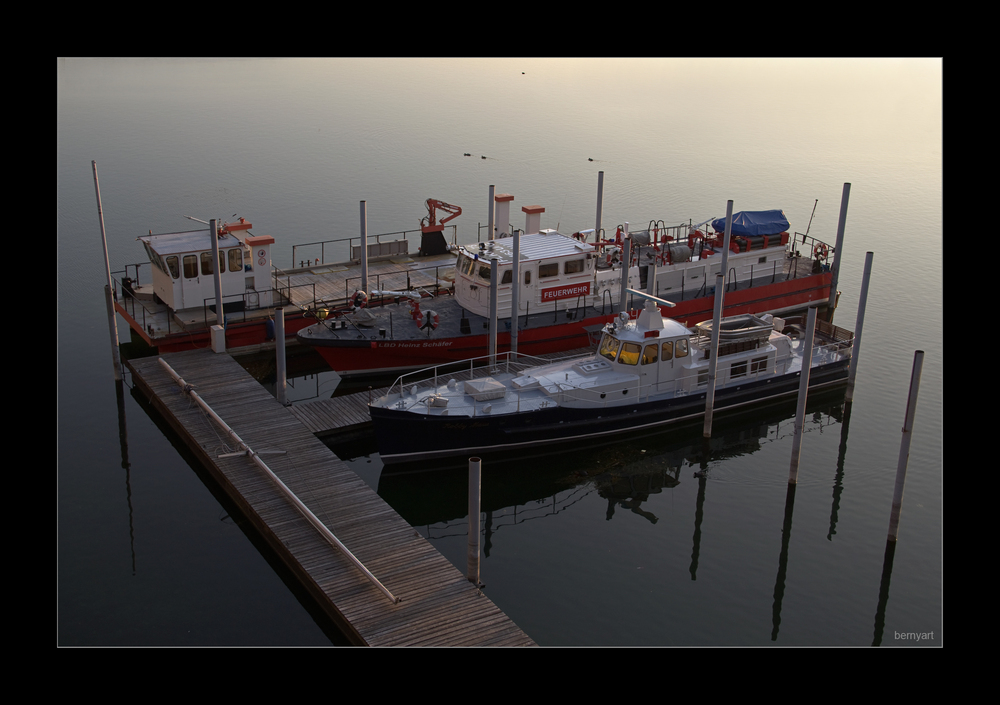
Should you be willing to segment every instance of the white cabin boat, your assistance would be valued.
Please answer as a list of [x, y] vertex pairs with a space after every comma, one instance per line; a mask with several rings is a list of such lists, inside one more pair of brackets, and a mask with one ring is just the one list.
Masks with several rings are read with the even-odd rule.
[[[473, 360], [462, 364], [470, 378], [460, 382], [454, 372], [440, 367], [401, 377], [386, 395], [369, 405], [383, 462], [390, 463], [456, 455], [514, 451], [541, 445], [584, 440], [690, 420], [704, 414], [709, 372], [710, 338], [660, 314], [658, 306], [670, 303], [633, 291], [648, 300], [635, 320], [624, 314], [605, 326], [597, 353], [554, 363], [500, 355], [494, 365], [477, 371]], [[721, 327], [733, 333], [718, 348], [714, 410], [723, 413], [797, 394], [802, 365], [810, 365], [810, 389], [846, 384], [854, 335], [829, 324], [817, 330], [818, 347], [802, 339], [801, 330], [767, 314], [757, 318], [742, 336], [735, 333], [747, 321], [743, 316], [734, 324], [724, 318]]]

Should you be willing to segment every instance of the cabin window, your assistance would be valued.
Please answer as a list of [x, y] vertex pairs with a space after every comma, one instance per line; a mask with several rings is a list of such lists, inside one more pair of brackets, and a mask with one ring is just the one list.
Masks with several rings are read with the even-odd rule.
[[758, 264], [765, 264], [767, 260], [767, 256], [763, 256], [758, 258]]
[[688, 341], [686, 338], [676, 341], [676, 357], [679, 358], [686, 357], [688, 354]]
[[737, 378], [746, 376], [747, 372], [747, 363], [744, 359], [744, 361], [732, 364], [731, 366], [730, 375], [731, 378]]
[[699, 370], [697, 380], [697, 386], [703, 386], [707, 385], [708, 381], [708, 370], [706, 369], [704, 370]]
[[763, 357], [759, 358], [751, 359], [751, 366], [750, 371], [755, 374], [762, 372], [766, 372], [767, 368], [767, 357]]
[[502, 277], [501, 284], [510, 284], [512, 281], [512, 269], [506, 269], [503, 273]]
[[166, 263], [169, 270], [170, 276], [174, 279], [178, 278], [180, 273], [179, 270], [179, 260], [177, 256], [168, 256], [166, 259]]
[[491, 269], [489, 265], [480, 265], [478, 273], [478, 277], [486, 282], [490, 282], [490, 275]]
[[238, 272], [243, 270], [243, 261], [242, 250], [238, 248], [235, 248], [228, 251], [229, 269], [230, 272]]
[[540, 264], [538, 268], [539, 278], [545, 278], [558, 276], [559, 270], [559, 266], [558, 262], [551, 262], [553, 263]]
[[524, 283], [526, 286], [531, 284], [531, 270], [526, 270], [525, 273], [524, 279]]
[[475, 262], [472, 258], [462, 255], [457, 266], [457, 270], [461, 273], [467, 276], [472, 276], [474, 271], [474, 266]]
[[641, 347], [638, 343], [625, 342], [623, 345], [618, 361], [620, 364], [635, 365], [639, 362]]
[[185, 255], [183, 259], [184, 271], [184, 278], [194, 278], [198, 276], [197, 261], [197, 257], [194, 255]]
[[564, 270], [566, 274], [572, 274], [584, 271], [584, 265], [585, 261], [583, 258], [578, 260], [574, 260], [566, 261]]
[[662, 360], [673, 360], [673, 341], [667, 341], [662, 344]]
[[643, 351], [642, 362], [643, 365], [654, 364], [658, 361], [658, 354], [659, 344], [650, 344], [645, 347]]
[[600, 345], [599, 354], [613, 362], [617, 353], [620, 343], [617, 339], [609, 335], [605, 335], [602, 340]]
[[[212, 264], [212, 252], [201, 252], [201, 271], [202, 275], [212, 275], [214, 271]], [[224, 252], [220, 250], [219, 254], [220, 266], [220, 271], [225, 271], [225, 257]]]

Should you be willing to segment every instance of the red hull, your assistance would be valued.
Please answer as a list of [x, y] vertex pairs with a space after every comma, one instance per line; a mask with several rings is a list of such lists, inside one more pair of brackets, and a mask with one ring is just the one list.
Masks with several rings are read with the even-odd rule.
[[[153, 338], [139, 325], [122, 305], [115, 301], [115, 309], [128, 323], [131, 328], [149, 345], [157, 348], [160, 353], [178, 352], [211, 347], [210, 329], [206, 328], [190, 332], [181, 332]], [[240, 323], [229, 323], [226, 330], [226, 349], [233, 349], [246, 346], [257, 345], [267, 342], [267, 328], [265, 319]], [[302, 314], [290, 315], [286, 314], [284, 321], [286, 338], [294, 343], [296, 332], [316, 322], [314, 318], [306, 318]]]
[[[488, 334], [482, 334], [440, 339], [348, 341], [335, 347], [316, 345], [316, 349], [332, 369], [344, 376], [369, 374], [425, 367], [482, 356], [488, 353]], [[827, 273], [728, 293], [725, 298], [724, 316], [766, 312], [806, 306], [811, 302], [828, 300], [832, 274]], [[614, 315], [604, 315], [554, 325], [520, 330], [518, 337], [518, 352], [528, 355], [555, 353], [587, 347], [591, 344], [584, 326], [601, 325], [611, 321]], [[688, 327], [713, 317], [714, 297], [703, 297], [679, 303], [675, 307], [663, 310], [664, 314]], [[498, 353], [510, 350], [510, 333], [498, 333]]]

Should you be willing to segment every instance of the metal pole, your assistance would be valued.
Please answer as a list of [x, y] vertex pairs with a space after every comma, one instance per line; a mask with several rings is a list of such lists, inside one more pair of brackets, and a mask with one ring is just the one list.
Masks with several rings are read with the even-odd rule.
[[846, 182], [843, 187], [842, 200], [834, 252], [834, 259], [830, 292], [827, 306], [831, 309], [835, 306], [842, 250], [851, 184]]
[[360, 203], [360, 219], [361, 241], [361, 273], [362, 279], [361, 286], [362, 290], [366, 295], [368, 292], [368, 272], [367, 249], [367, 212], [366, 201], [362, 200]]
[[[732, 223], [733, 201], [729, 200], [727, 203], [727, 209], [726, 224], [724, 234], [723, 249], [720, 270], [724, 277], [728, 276], [728, 260], [730, 251]], [[727, 288], [724, 283], [723, 289]]]
[[715, 391], [717, 375], [718, 348], [721, 323], [721, 315], [723, 304], [724, 276], [720, 273], [716, 275], [716, 281], [712, 331], [706, 399], [705, 415], [703, 429], [703, 438], [710, 438], [713, 420]]
[[603, 192], [604, 172], [599, 170], [598, 179], [598, 191], [597, 200], [596, 223], [595, 229], [596, 233], [596, 238], [600, 240], [600, 236], [602, 225], [603, 203]]
[[276, 355], [277, 377], [276, 381], [277, 391], [277, 401], [284, 406], [289, 406], [286, 394], [286, 366], [285, 335], [284, 314], [283, 307], [276, 307], [275, 312], [276, 344]]
[[489, 325], [489, 348], [490, 364], [491, 368], [496, 366], [498, 316], [497, 311], [498, 306], [497, 302], [498, 290], [498, 262], [495, 256], [492, 256], [490, 262], [490, 303], [489, 312], [490, 316]]
[[214, 282], [216, 298], [216, 304], [217, 324], [225, 329], [225, 320], [222, 300], [221, 277], [221, 269], [219, 261], [218, 230], [216, 219], [210, 219], [210, 235], [212, 247]]
[[519, 291], [521, 283], [519, 261], [520, 253], [519, 249], [520, 241], [520, 230], [515, 229], [513, 236], [512, 283], [511, 304], [511, 324], [510, 343], [511, 359], [516, 360], [517, 356], [518, 327], [519, 311]]
[[710, 438], [711, 434], [714, 412], [714, 401], [717, 372], [718, 345], [720, 336], [721, 320], [724, 308], [725, 284], [725, 277], [731, 233], [733, 201], [729, 200], [727, 204], [727, 211], [723, 245], [722, 264], [716, 279], [713, 315], [712, 338], [709, 362], [709, 372], [706, 396], [706, 404], [703, 431], [703, 438]]
[[105, 298], [108, 318], [111, 343], [114, 380], [121, 381], [122, 377], [116, 317], [113, 303], [112, 288], [112, 283], [103, 214], [96, 163], [92, 159], [92, 165], [99, 218], [106, 270]]
[[194, 390], [192, 385], [188, 385], [167, 362], [160, 358], [160, 364], [181, 388], [243, 449], [252, 462], [265, 472], [278, 488], [292, 503], [301, 514], [331, 543], [341, 550], [349, 560], [395, 604], [401, 599], [396, 597], [350, 552], [344, 544], [337, 539], [323, 523], [285, 484], [260, 458], [258, 453], [252, 450], [211, 408]]
[[801, 443], [804, 425], [804, 419], [813, 351], [813, 342], [816, 325], [817, 307], [810, 307], [808, 312], [806, 336], [803, 342], [802, 367], [800, 374], [800, 383], [793, 439], [793, 447], [790, 467], [789, 484], [797, 484], [797, 480], [801, 448]]
[[631, 240], [628, 234], [628, 222], [625, 225], [625, 236], [623, 239], [623, 258], [621, 262], [621, 269], [622, 277], [620, 287], [619, 305], [618, 312], [620, 313], [628, 310], [626, 295], [627, 289], [629, 288], [628, 284], [630, 268], [631, 252]]
[[910, 387], [905, 416], [894, 491], [891, 510], [888, 537], [888, 541], [895, 542], [898, 537], [898, 529], [904, 485], [909, 455], [909, 450], [921, 375], [924, 350], [916, 350], [914, 356]]
[[845, 398], [846, 402], [851, 403], [853, 398], [860, 346], [871, 272], [873, 253], [869, 251], [866, 256], [857, 320], [853, 341], [849, 369], [848, 383]]
[[477, 457], [470, 457], [469, 462], [469, 486], [468, 490], [469, 510], [467, 569], [467, 577], [470, 582], [480, 586], [480, 552], [479, 548], [480, 530], [480, 504], [481, 482], [481, 459]]
[[495, 239], [496, 235], [495, 210], [495, 185], [489, 185], [489, 192], [488, 217], [488, 239], [491, 241]]

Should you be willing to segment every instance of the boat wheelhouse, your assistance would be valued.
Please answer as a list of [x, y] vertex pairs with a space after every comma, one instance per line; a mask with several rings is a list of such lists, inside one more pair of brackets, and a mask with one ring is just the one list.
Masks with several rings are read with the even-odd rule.
[[[143, 287], [131, 286], [132, 293], [140, 297], [144, 295], [157, 299], [176, 312], [194, 308], [200, 310], [207, 304], [214, 310], [215, 290], [213, 246], [211, 232], [207, 229], [141, 236], [137, 239], [142, 242], [152, 265], [152, 283]], [[264, 308], [271, 306], [271, 284], [270, 249], [275, 239], [270, 236], [254, 236], [249, 233], [252, 224], [241, 218], [235, 223], [225, 223], [218, 230], [218, 262], [223, 298], [234, 300], [223, 307], [233, 310]]]

